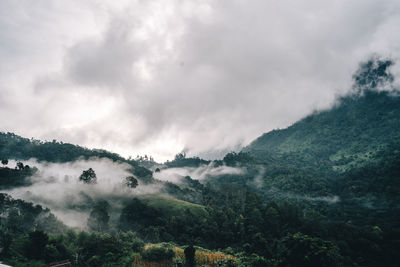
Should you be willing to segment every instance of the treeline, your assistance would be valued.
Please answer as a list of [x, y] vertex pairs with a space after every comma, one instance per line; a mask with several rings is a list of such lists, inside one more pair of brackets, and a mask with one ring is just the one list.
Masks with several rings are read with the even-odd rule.
[[[226, 266], [257, 266], [254, 262], [262, 266], [396, 266], [399, 261], [400, 237], [399, 229], [388, 229], [377, 226], [363, 227], [355, 227], [345, 223], [335, 223], [327, 221], [317, 212], [313, 210], [303, 211], [299, 208], [288, 203], [264, 202], [256, 195], [245, 190], [225, 185], [221, 188], [204, 187], [203, 198], [206, 213], [197, 213], [188, 208], [182, 213], [169, 214], [164, 210], [153, 207], [139, 199], [133, 198], [124, 204], [118, 223], [118, 231], [110, 231], [108, 227], [107, 203], [98, 203], [91, 213], [88, 223], [97, 226], [102, 225], [91, 233], [69, 231], [45, 209], [19, 200], [14, 200], [5, 194], [1, 195], [1, 245], [3, 249], [1, 256], [4, 262], [21, 266], [41, 266], [49, 262], [68, 259], [77, 266], [129, 266], [137, 255], [143, 253], [143, 247], [145, 243], [167, 242], [183, 246], [191, 244], [214, 250], [222, 250], [242, 259], [235, 265], [234, 261], [227, 261]], [[252, 263], [243, 264], [247, 260]]]
[[[32, 169], [29, 165], [25, 165], [21, 162], [18, 162], [16, 167], [13, 169], [6, 167], [0, 167], [0, 189], [4, 189], [21, 186], [26, 186], [31, 184], [31, 182], [28, 178], [33, 175], [37, 172], [37, 170], [34, 166]], [[8, 164], [8, 159], [7, 162]]]
[[50, 142], [44, 142], [39, 140], [24, 138], [12, 133], [4, 133], [0, 132], [0, 158], [12, 159], [27, 160], [31, 158], [35, 158], [40, 161], [57, 162], [70, 162], [81, 158], [88, 159], [93, 157], [102, 158], [107, 158], [116, 161], [125, 162], [135, 166], [138, 164], [132, 159], [128, 160], [115, 153], [100, 149], [91, 149], [67, 143], [65, 143], [54, 140]]

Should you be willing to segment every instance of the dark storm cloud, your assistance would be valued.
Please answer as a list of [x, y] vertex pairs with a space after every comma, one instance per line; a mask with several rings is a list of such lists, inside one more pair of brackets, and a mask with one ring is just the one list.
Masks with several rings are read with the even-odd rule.
[[[25, 135], [52, 136], [77, 143], [114, 149], [124, 154], [147, 152], [164, 159], [184, 149], [192, 153], [227, 149], [245, 144], [265, 131], [286, 126], [316, 109], [329, 107], [337, 94], [344, 94], [350, 87], [352, 74], [360, 61], [374, 53], [397, 58], [400, 42], [396, 30], [400, 25], [399, 1], [254, 1], [139, 1], [123, 3], [116, 7], [110, 2], [89, 1], [84, 7], [79, 1], [65, 7], [52, 7], [56, 13], [64, 14], [54, 23], [62, 26], [67, 38], [53, 32], [49, 25], [54, 21], [37, 18], [40, 32], [53, 34], [49, 44], [32, 41], [34, 47], [43, 49], [40, 60], [29, 54], [35, 60], [25, 67], [17, 61], [20, 51], [2, 50], [0, 54], [13, 64], [27, 70], [32, 82], [15, 81], [15, 85], [21, 85], [17, 94], [25, 98], [34, 97], [33, 105], [47, 107], [52, 117], [38, 115], [43, 125], [39, 128], [26, 128], [9, 123], [9, 127]], [[20, 13], [7, 14], [0, 26], [10, 46], [23, 47], [31, 42], [29, 36], [24, 42], [12, 41], [10, 36], [20, 36], [8, 22], [20, 20]], [[83, 22], [78, 34], [73, 34], [71, 17]], [[45, 47], [58, 51], [49, 60]], [[0, 114], [7, 114], [13, 110], [0, 107]], [[48, 63], [46, 68], [31, 67], [42, 62]], [[2, 77], [2, 86], [10, 79]], [[24, 30], [28, 32], [30, 25], [24, 25]], [[33, 20], [28, 12], [27, 18]]]

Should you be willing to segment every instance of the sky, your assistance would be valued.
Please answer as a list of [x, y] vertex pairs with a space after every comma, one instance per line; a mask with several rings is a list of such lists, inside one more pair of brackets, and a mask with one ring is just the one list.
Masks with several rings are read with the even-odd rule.
[[[262, 134], [273, 129], [284, 128], [314, 111], [329, 108], [338, 96], [347, 93], [351, 86], [351, 77], [360, 62], [375, 54], [397, 60], [400, 55], [400, 0], [334, 0], [330, 1], [310, 0], [242, 0], [191, 0], [136, 0], [129, 1], [79, 0], [1, 0], [0, 8], [0, 131], [11, 132], [30, 138], [68, 142], [92, 148], [103, 148], [126, 156], [151, 155], [158, 161], [166, 161], [183, 150], [192, 156], [212, 157], [244, 146]], [[400, 72], [396, 64], [393, 70], [395, 74]]]

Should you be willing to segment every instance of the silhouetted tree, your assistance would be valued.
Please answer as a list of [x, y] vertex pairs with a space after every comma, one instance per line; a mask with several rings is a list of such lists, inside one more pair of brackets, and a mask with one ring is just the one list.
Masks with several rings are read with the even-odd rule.
[[193, 245], [189, 245], [189, 246], [185, 248], [184, 252], [186, 261], [186, 265], [189, 267], [194, 267], [195, 265], [195, 247], [194, 249]]
[[87, 184], [93, 184], [97, 183], [97, 177], [93, 169], [91, 168], [90, 168], [87, 170], [82, 172], [82, 173], [79, 178], [80, 181], [82, 181]]
[[136, 188], [138, 185], [138, 181], [135, 177], [131, 176], [127, 176], [129, 177], [126, 177], [126, 185], [131, 188]]
[[393, 82], [394, 76], [389, 72], [389, 68], [395, 63], [389, 59], [382, 59], [376, 56], [369, 59], [368, 61], [361, 63], [359, 68], [353, 76], [354, 83], [353, 87], [359, 92], [360, 92], [366, 89], [369, 90], [377, 88], [379, 86], [383, 86], [387, 83]]
[[17, 166], [16, 166], [18, 170], [20, 170], [24, 169], [24, 164], [21, 162], [17, 162]]

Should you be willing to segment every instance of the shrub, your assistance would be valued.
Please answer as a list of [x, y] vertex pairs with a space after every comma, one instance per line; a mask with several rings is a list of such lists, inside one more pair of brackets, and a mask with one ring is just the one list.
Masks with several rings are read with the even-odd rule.
[[147, 261], [157, 261], [168, 260], [172, 259], [175, 255], [174, 251], [170, 248], [167, 248], [156, 246], [149, 248], [142, 253], [142, 258]]

